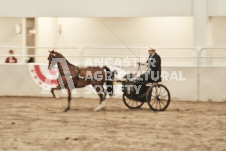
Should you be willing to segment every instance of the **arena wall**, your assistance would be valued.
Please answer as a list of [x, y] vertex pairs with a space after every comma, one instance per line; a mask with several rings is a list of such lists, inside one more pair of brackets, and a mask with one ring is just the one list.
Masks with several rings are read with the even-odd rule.
[[[226, 82], [224, 77], [225, 73], [224, 67], [204, 67], [200, 68], [199, 91], [198, 95], [198, 87], [197, 82], [198, 84], [197, 73], [198, 71], [196, 67], [168, 67], [164, 66], [162, 71], [168, 71], [169, 73], [176, 72], [178, 76], [179, 71], [182, 71], [182, 77], [187, 79], [182, 81], [175, 79], [168, 81], [161, 82], [166, 85], [170, 92], [173, 100], [186, 100], [197, 101], [199, 96], [199, 101], [221, 101], [221, 102], [226, 100], [226, 95], [225, 91], [226, 87], [223, 83]], [[5, 64], [0, 66], [1, 75], [0, 82], [1, 83], [0, 96], [24, 96], [51, 97], [51, 94], [41, 94], [41, 88], [33, 81], [31, 76], [29, 72], [29, 64], [21, 64], [13, 65]], [[86, 95], [84, 89], [79, 89], [76, 94], [73, 95], [73, 97], [90, 97], [95, 98], [98, 96], [94, 94], [92, 95]], [[57, 93], [61, 96], [67, 96], [59, 92]], [[120, 94], [116, 98], [121, 98]]]

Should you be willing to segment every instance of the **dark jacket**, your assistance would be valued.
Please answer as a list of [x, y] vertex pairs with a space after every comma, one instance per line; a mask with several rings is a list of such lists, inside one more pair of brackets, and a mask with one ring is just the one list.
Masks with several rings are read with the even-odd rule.
[[148, 67], [148, 71], [151, 71], [151, 74], [153, 74], [155, 78], [156, 78], [160, 80], [161, 74], [161, 58], [156, 52], [151, 58], [151, 55], [150, 55], [148, 60], [147, 61]]

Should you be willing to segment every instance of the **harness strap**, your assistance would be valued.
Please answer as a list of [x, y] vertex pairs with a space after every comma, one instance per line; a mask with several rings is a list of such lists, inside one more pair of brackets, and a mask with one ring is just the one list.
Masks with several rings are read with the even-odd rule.
[[59, 75], [68, 76], [72, 76], [72, 78], [76, 78], [77, 79], [74, 84], [76, 88], [77, 84], [77, 80], [80, 79], [84, 79], [84, 77], [81, 77], [80, 74], [80, 68], [77, 66], [76, 65], [78, 72], [78, 74], [76, 75], [71, 75], [70, 73], [66, 74], [62, 73]]
[[[80, 70], [78, 66], [77, 65], [78, 75], [71, 75], [70, 73], [66, 74], [63, 73], [59, 75], [70, 76], [78, 78], [82, 78], [80, 75]], [[60, 69], [59, 70], [60, 72]]]
[[[80, 71], [81, 73], [79, 66], [74, 66], [77, 68], [78, 72], [76, 75], [71, 75], [70, 72], [65, 74], [63, 68], [61, 69], [60, 70], [58, 66], [59, 75], [64, 76], [67, 78], [69, 78], [71, 76], [74, 83], [74, 86], [77, 87], [78, 81], [80, 79], [85, 79], [85, 77], [80, 76]], [[69, 64], [70, 66], [70, 63]]]
[[78, 66], [77, 67], [78, 72], [77, 76], [74, 77], [77, 79], [74, 84], [75, 87], [77, 87], [77, 83], [79, 82], [77, 82], [80, 77], [80, 70]]
[[80, 74], [80, 70], [78, 66], [77, 65], [78, 73], [77, 77], [79, 78]]

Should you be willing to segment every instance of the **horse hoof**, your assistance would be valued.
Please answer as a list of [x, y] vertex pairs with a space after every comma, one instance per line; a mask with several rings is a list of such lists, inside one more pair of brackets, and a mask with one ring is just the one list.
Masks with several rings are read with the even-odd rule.
[[95, 111], [99, 111], [101, 108], [100, 104], [98, 107], [93, 110]]
[[101, 109], [96, 109], [98, 108], [94, 109], [95, 112], [96, 110], [96, 112], [100, 110]]
[[69, 108], [67, 108], [63, 111], [66, 112], [71, 109]]

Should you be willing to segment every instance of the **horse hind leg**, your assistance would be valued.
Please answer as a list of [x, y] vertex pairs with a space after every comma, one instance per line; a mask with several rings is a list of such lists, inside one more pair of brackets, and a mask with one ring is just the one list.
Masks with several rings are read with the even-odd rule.
[[101, 107], [105, 107], [105, 101], [107, 94], [105, 89], [102, 93], [104, 97], [103, 98], [102, 102], [101, 103]]
[[100, 103], [100, 107], [103, 108], [105, 107], [105, 101], [107, 94], [106, 92], [108, 91], [102, 87], [102, 90], [104, 90], [102, 93], [103, 97], [102, 101]]
[[99, 111], [102, 107], [102, 102], [103, 104], [102, 100], [103, 102], [103, 94], [98, 94], [100, 98], [100, 102], [98, 106], [95, 108], [95, 111]]
[[51, 92], [53, 96], [53, 98], [61, 98], [57, 95], [55, 95], [54, 90], [60, 90], [61, 89], [59, 85], [55, 88], [51, 88]]
[[[99, 96], [100, 100], [99, 106], [98, 104], [97, 108], [95, 108], [95, 111], [99, 111], [103, 106], [104, 108], [105, 103], [104, 100], [106, 96], [106, 95], [102, 93], [104, 93], [103, 90], [104, 90], [103, 87], [98, 87], [97, 86], [96, 91]], [[95, 87], [95, 86], [94, 85], [94, 87]]]
[[105, 106], [106, 93], [104, 92], [102, 92], [103, 98], [100, 104], [103, 109]]
[[104, 97], [103, 98], [103, 102], [105, 100], [107, 95], [106, 91], [105, 89], [102, 93]]

